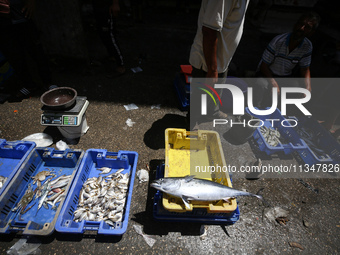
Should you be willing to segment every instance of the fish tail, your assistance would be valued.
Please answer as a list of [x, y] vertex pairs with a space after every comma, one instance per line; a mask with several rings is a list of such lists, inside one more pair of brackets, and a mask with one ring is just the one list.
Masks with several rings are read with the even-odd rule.
[[253, 194], [253, 196], [258, 198], [259, 199], [263, 201], [263, 197], [261, 195], [257, 195]]
[[263, 191], [264, 188], [262, 188], [255, 194], [260, 197], [257, 197], [262, 201], [263, 205], [268, 206], [266, 207], [271, 207], [270, 203], [265, 200], [261, 195], [258, 194]]
[[255, 194], [257, 195], [253, 194], [251, 195], [255, 197], [256, 197], [262, 201], [263, 205], [268, 206], [266, 207], [270, 207], [270, 205], [261, 195]]

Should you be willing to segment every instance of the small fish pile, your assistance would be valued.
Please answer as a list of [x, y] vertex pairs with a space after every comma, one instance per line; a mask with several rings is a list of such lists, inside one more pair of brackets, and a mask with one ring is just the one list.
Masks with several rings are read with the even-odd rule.
[[7, 180], [7, 177], [1, 176], [0, 177], [0, 188], [1, 190]]
[[317, 157], [322, 158], [329, 158], [329, 155], [321, 149], [319, 148], [318, 144], [320, 143], [320, 139], [311, 129], [307, 129], [302, 127], [296, 129], [298, 134], [300, 135], [301, 139], [303, 139], [309, 147], [314, 153]]
[[123, 168], [111, 174], [104, 177], [101, 175], [109, 173], [112, 169], [105, 167], [107, 168], [96, 169], [103, 172], [97, 177], [88, 178], [83, 185], [79, 195], [79, 199], [77, 208], [74, 212], [74, 221], [79, 222], [83, 220], [92, 221], [104, 221], [109, 225], [114, 227], [116, 222], [121, 222], [123, 218], [124, 208], [128, 189], [129, 177], [129, 173], [122, 174]]
[[[37, 214], [42, 206], [48, 210], [51, 204], [51, 209], [55, 210], [57, 209], [57, 205], [65, 196], [65, 188], [68, 184], [71, 179], [71, 175], [63, 175], [56, 178], [52, 180], [57, 175], [52, 171], [42, 171], [31, 177], [33, 180], [32, 184], [35, 185], [36, 183], [36, 188], [33, 188], [31, 184], [28, 185], [28, 188], [25, 192], [24, 196], [20, 200], [16, 206], [12, 211], [16, 211], [20, 209], [19, 213], [22, 215], [32, 208], [38, 200]], [[27, 208], [27, 207], [32, 201], [34, 202], [31, 206]], [[46, 179], [47, 176], [51, 176], [51, 177]]]
[[280, 140], [281, 136], [279, 131], [271, 128], [265, 127], [267, 126], [262, 126], [261, 128], [260, 126], [260, 131], [263, 136], [265, 139], [266, 143], [267, 143], [271, 146], [276, 147], [280, 142]]
[[51, 205], [51, 209], [56, 210], [57, 206], [55, 205], [60, 202], [65, 196], [65, 188], [68, 184], [71, 179], [71, 175], [63, 175], [53, 180], [52, 179], [48, 179], [41, 188], [37, 190], [35, 199], [39, 198], [40, 196], [37, 213], [43, 205], [45, 209], [49, 209], [49, 205]]

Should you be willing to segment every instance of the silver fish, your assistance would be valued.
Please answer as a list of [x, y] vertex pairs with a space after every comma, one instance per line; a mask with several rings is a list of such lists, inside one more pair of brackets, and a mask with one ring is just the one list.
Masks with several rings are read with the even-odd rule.
[[54, 189], [58, 188], [62, 188], [68, 185], [69, 182], [71, 178], [67, 178], [67, 179], [64, 178], [57, 181], [57, 182], [52, 185], [51, 183], [51, 188]]
[[271, 146], [276, 147], [280, 142], [280, 140], [279, 140], [281, 136], [279, 131], [274, 129], [263, 126], [260, 129], [261, 134], [262, 134], [265, 139], [266, 142]]
[[150, 186], [156, 189], [171, 195], [181, 198], [187, 209], [190, 209], [189, 200], [200, 201], [215, 201], [222, 200], [229, 201], [230, 198], [234, 198], [240, 196], [253, 196], [258, 198], [262, 200], [262, 196], [242, 191], [237, 190], [215, 182], [207, 180], [194, 178], [194, 176], [188, 176], [184, 177], [175, 177], [161, 178], [156, 180], [152, 182]]
[[7, 177], [1, 176], [0, 177], [0, 190], [2, 188], [7, 180]]
[[57, 208], [57, 205], [56, 204], [62, 201], [63, 197], [64, 199], [66, 195], [63, 193], [62, 193], [53, 201], [52, 208], [54, 210], [58, 209]]
[[54, 201], [57, 197], [61, 196], [59, 195], [61, 194], [66, 190], [64, 189], [60, 191], [61, 192], [56, 193], [51, 196], [47, 198], [47, 201]]
[[106, 174], [110, 172], [111, 172], [112, 168], [107, 167], [104, 167], [97, 169], [101, 171], [100, 175], [101, 174]]
[[51, 186], [52, 186], [56, 183], [61, 180], [68, 179], [70, 179], [71, 175], [61, 175], [63, 176], [59, 176], [59, 177], [55, 179], [50, 182]]
[[75, 211], [74, 212], [74, 219], [76, 219], [80, 218], [83, 213], [87, 211], [86, 210], [85, 208], [79, 208]]
[[38, 204], [38, 206], [36, 214], [36, 216], [39, 210], [42, 206], [47, 196], [47, 195], [51, 189], [51, 187], [50, 183], [51, 179], [50, 179], [46, 180], [46, 181], [42, 187], [42, 194]]

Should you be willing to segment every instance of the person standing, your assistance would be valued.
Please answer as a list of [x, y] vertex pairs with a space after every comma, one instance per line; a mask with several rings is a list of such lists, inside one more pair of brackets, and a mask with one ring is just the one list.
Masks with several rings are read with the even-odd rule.
[[117, 40], [117, 17], [120, 10], [119, 1], [117, 0], [92, 0], [93, 6], [94, 14], [96, 21], [97, 27], [99, 35], [109, 54], [110, 58], [116, 61], [117, 66], [112, 73], [120, 75], [125, 73], [125, 69], [124, 65], [123, 56], [119, 44]]
[[0, 29], [1, 33], [0, 40], [0, 50], [14, 69], [15, 73], [23, 87], [19, 90], [15, 96], [15, 98], [20, 100], [29, 96], [40, 87], [34, 80], [30, 71], [30, 64], [27, 57], [29, 56], [34, 62], [36, 64], [38, 77], [41, 80], [43, 88], [47, 90], [58, 86], [50, 84], [52, 79], [47, 58], [43, 50], [43, 48], [39, 39], [39, 34], [37, 28], [32, 20], [35, 9], [35, 0], [0, 0]]
[[[223, 78], [227, 77], [228, 67], [240, 41], [243, 33], [244, 20], [249, 0], [202, 0], [198, 18], [198, 28], [191, 49], [189, 61], [193, 68], [192, 74], [193, 78], [207, 78], [207, 82], [211, 84], [217, 82], [218, 78]], [[226, 118], [228, 115], [219, 110], [218, 105], [214, 107], [213, 101], [208, 99], [208, 113], [212, 114], [214, 118]], [[222, 90], [219, 89], [218, 93], [221, 98]]]

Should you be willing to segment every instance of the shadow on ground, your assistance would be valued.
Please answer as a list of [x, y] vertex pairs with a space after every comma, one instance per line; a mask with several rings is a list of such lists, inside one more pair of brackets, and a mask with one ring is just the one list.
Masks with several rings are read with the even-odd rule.
[[144, 143], [150, 148], [156, 150], [160, 149], [165, 148], [164, 140], [165, 130], [168, 128], [174, 128], [185, 129], [186, 127], [186, 117], [174, 114], [166, 114], [163, 118], [158, 120], [154, 122], [149, 130], [145, 133], [144, 138]]

